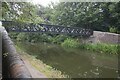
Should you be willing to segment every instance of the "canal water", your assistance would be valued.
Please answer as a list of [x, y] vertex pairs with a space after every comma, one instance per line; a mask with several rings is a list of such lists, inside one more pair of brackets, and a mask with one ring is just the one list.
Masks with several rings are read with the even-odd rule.
[[114, 55], [102, 54], [88, 51], [79, 49], [65, 48], [62, 47], [58, 45], [49, 44], [45, 43], [33, 43], [35, 44], [27, 43], [17, 43], [15, 44], [25, 52], [33, 56], [36, 56], [36, 58], [41, 60], [42, 61], [46, 64], [52, 66], [54, 69], [59, 70], [64, 74], [70, 75], [68, 76], [71, 78], [117, 78], [118, 74], [118, 59], [117, 55]]

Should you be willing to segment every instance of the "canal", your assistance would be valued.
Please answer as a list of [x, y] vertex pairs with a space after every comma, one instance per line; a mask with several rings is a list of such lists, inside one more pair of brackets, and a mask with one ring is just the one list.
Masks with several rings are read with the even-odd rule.
[[79, 49], [64, 48], [58, 45], [45, 43], [27, 43], [23, 42], [21, 43], [15, 43], [19, 48], [30, 55], [34, 56], [38, 59], [42, 61], [46, 64], [51, 66], [55, 69], [60, 71], [64, 74], [70, 75], [68, 76], [71, 78], [116, 78], [118, 75], [118, 59], [117, 55], [113, 55], [103, 54], [88, 51]]

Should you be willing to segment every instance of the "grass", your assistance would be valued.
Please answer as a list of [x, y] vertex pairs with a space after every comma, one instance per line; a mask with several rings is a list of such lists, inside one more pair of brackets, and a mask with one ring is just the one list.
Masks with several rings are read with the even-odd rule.
[[68, 76], [69, 75], [64, 75], [60, 72], [62, 71], [56, 70], [50, 66], [48, 65], [47, 65], [40, 60], [36, 59], [35, 56], [32, 56], [28, 54], [23, 51], [18, 47], [16, 46], [17, 51], [18, 51], [23, 58], [28, 60], [33, 67], [34, 67], [39, 71], [44, 74], [46, 74], [44, 75], [48, 77], [46, 78], [67, 78]]

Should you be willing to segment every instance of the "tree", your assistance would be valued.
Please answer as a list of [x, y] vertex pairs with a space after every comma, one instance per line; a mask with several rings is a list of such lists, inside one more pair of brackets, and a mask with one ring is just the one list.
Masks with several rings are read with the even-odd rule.
[[3, 20], [12, 21], [26, 22], [30, 22], [29, 23], [31, 22], [34, 23], [32, 22], [37, 23], [43, 22], [42, 18], [37, 15], [37, 6], [34, 5], [30, 3], [26, 2], [2, 2], [2, 18]]
[[[104, 3], [105, 2], [101, 3], [95, 2], [90, 3], [88, 2], [84, 3], [80, 2], [62, 2], [57, 5], [53, 5], [53, 10], [52, 8], [49, 12], [48, 10], [49, 13], [50, 21], [51, 24], [55, 24], [67, 26], [71, 26], [76, 27], [74, 26], [88, 28], [95, 30], [104, 31], [109, 31], [110, 28], [113, 27], [117, 28], [118, 31], [120, 31], [119, 26], [120, 21], [119, 16], [119, 12], [120, 2], [118, 3], [110, 3], [112, 2]], [[46, 14], [48, 14], [47, 12]]]

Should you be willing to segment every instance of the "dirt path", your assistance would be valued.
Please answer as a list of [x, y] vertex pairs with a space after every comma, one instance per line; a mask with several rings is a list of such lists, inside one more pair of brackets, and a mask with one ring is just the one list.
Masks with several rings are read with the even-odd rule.
[[25, 65], [30, 72], [32, 76], [32, 78], [47, 78], [44, 74], [40, 72], [36, 69], [30, 64], [29, 60], [28, 60], [21, 56], [22, 60], [24, 61]]

